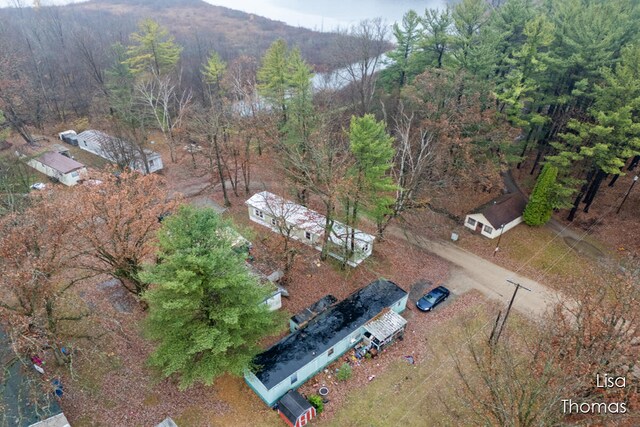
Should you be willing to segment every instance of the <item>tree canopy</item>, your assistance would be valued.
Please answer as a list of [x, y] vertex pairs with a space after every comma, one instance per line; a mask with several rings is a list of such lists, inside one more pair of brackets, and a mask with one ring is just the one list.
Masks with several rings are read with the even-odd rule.
[[208, 384], [224, 373], [240, 375], [251, 366], [252, 359], [259, 350], [258, 341], [274, 331], [274, 317], [262, 303], [269, 294], [269, 289], [259, 285], [255, 276], [250, 273], [242, 257], [232, 249], [232, 239], [227, 231], [231, 227], [212, 210], [182, 206], [176, 214], [165, 219], [158, 237], [159, 241], [158, 263], [147, 268], [141, 275], [145, 281], [155, 284], [144, 294], [149, 306], [149, 314], [146, 325], [147, 334], [158, 343], [149, 363], [160, 369], [165, 376], [179, 375], [181, 388], [186, 388], [197, 382]]

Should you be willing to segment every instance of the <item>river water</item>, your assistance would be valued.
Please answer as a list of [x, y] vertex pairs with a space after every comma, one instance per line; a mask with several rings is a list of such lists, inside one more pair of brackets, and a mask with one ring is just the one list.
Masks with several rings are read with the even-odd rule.
[[282, 21], [290, 25], [303, 27], [321, 31], [330, 31], [339, 27], [344, 28], [361, 20], [381, 17], [391, 24], [400, 20], [406, 11], [413, 9], [422, 14], [426, 8], [442, 9], [449, 0], [204, 0], [209, 3], [263, 16], [275, 20]]

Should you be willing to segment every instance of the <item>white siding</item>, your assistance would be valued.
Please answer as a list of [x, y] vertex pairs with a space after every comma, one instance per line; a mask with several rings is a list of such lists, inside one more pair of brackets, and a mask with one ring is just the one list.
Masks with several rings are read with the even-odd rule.
[[[480, 234], [491, 239], [499, 237], [501, 233], [506, 232], [523, 222], [523, 218], [521, 216], [510, 222], [505, 225], [503, 230], [501, 232], [500, 228], [494, 228], [485, 217], [481, 214], [471, 214], [466, 216], [464, 225], [468, 228], [475, 231], [478, 223], [482, 224], [482, 228]], [[491, 232], [487, 232], [487, 227], [491, 227]], [[477, 223], [471, 224], [469, 220], [475, 221]]]
[[61, 183], [68, 186], [72, 186], [76, 185], [83, 175], [88, 171], [84, 168], [64, 174], [54, 169], [49, 166], [42, 163], [36, 159], [33, 159], [27, 162], [28, 165], [50, 177], [56, 179]]

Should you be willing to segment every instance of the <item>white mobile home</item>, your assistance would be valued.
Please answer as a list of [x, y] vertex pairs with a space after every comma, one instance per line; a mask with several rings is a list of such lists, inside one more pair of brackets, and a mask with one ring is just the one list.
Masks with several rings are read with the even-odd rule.
[[77, 140], [79, 148], [90, 152], [120, 166], [127, 166], [144, 174], [148, 172], [152, 173], [163, 169], [163, 162], [160, 154], [147, 149], [143, 149], [144, 155], [131, 143], [120, 138], [114, 137], [96, 130], [88, 130], [74, 136]]
[[[321, 250], [325, 231], [326, 217], [305, 207], [284, 199], [267, 191], [263, 191], [254, 195], [244, 203], [248, 206], [249, 219], [271, 229], [275, 232], [281, 233], [286, 230], [292, 238], [312, 246], [317, 250]], [[344, 262], [347, 253], [352, 252], [346, 261], [348, 265], [355, 267], [371, 255], [375, 237], [360, 230], [350, 228], [336, 220], [328, 237], [329, 255]]]
[[76, 161], [55, 151], [48, 151], [28, 161], [27, 164], [37, 170], [67, 186], [72, 186], [77, 184], [87, 172], [86, 168], [83, 164]]
[[471, 213], [466, 216], [464, 226], [485, 236], [492, 239], [511, 229], [523, 221], [522, 215], [526, 206], [526, 201], [522, 195], [514, 193], [509, 193], [501, 196], [477, 208]]

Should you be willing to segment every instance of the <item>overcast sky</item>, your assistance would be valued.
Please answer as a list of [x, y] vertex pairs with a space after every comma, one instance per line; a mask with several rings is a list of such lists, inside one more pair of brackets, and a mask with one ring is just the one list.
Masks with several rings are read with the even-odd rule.
[[[338, 26], [346, 26], [366, 18], [383, 17], [390, 23], [400, 19], [405, 12], [412, 8], [422, 13], [425, 8], [439, 8], [444, 4], [444, 0], [292, 0], [204, 0], [209, 3], [260, 15], [268, 18], [285, 22], [290, 25], [328, 31]], [[54, 4], [66, 4], [76, 2], [72, 0], [41, 0], [41, 5]], [[0, 0], [0, 6], [12, 5], [15, 0]], [[18, 0], [24, 5], [33, 5], [33, 0]]]

